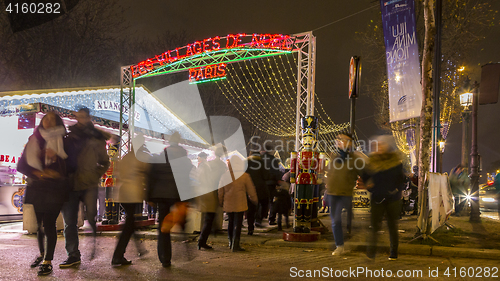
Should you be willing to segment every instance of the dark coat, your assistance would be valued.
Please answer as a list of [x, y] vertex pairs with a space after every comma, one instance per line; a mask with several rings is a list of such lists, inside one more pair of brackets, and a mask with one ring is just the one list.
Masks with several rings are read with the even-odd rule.
[[[17, 165], [17, 170], [28, 177], [24, 198], [24, 203], [33, 205], [36, 213], [37, 212], [59, 213], [63, 204], [67, 201], [71, 186], [68, 182], [66, 165], [65, 160], [57, 157], [57, 161], [48, 166], [45, 165], [45, 141], [37, 129], [29, 139], [28, 143], [32, 142], [38, 144], [41, 153], [38, 156], [43, 169], [50, 169], [59, 173], [61, 177], [57, 179], [38, 179], [33, 173], [38, 170], [28, 164], [26, 158], [26, 149]], [[65, 152], [70, 156], [70, 154], [66, 148], [68, 143], [66, 139], [64, 139]]]
[[278, 183], [282, 178], [283, 174], [282, 173], [279, 169], [280, 164], [280, 160], [275, 157], [271, 154], [266, 152], [267, 153], [262, 154], [261, 156], [265, 171], [266, 170], [267, 171], [266, 184], [268, 188], [270, 195], [270, 197], [273, 197], [276, 192], [275, 186], [279, 184]]
[[273, 210], [278, 214], [283, 214], [288, 215], [289, 211], [291, 208], [291, 198], [288, 190], [281, 189], [277, 189], [275, 193], [273, 204]]
[[68, 155], [76, 155], [76, 159], [74, 156], [68, 156], [69, 170], [75, 170], [74, 175], [74, 190], [85, 190], [91, 188], [98, 188], [99, 183], [103, 174], [106, 172], [110, 165], [110, 161], [106, 149], [106, 140], [110, 138], [111, 135], [95, 128], [93, 124], [89, 123], [88, 125], [84, 125], [78, 124], [74, 125], [69, 128], [70, 132], [67, 138], [70, 146]]
[[263, 164], [264, 169], [268, 172], [266, 176], [266, 184], [269, 186], [275, 186], [277, 185], [279, 180], [281, 180], [283, 175], [281, 171], [279, 169], [280, 164], [280, 160], [275, 157], [269, 153], [265, 153], [261, 155], [261, 157]]
[[[386, 159], [380, 160], [380, 157], [376, 156], [374, 157], [370, 156], [370, 162], [367, 169], [365, 169], [362, 178], [365, 183], [367, 183], [369, 179], [372, 182], [368, 184], [372, 186], [369, 190], [371, 193], [371, 202], [380, 203], [383, 201], [394, 201], [401, 200], [402, 196], [402, 190], [404, 190], [406, 179], [401, 162], [395, 153]], [[373, 168], [377, 163], [382, 163]]]
[[266, 184], [266, 179], [269, 178], [268, 171], [264, 169], [264, 166], [260, 155], [253, 155], [248, 157], [247, 173], [249, 174], [255, 187], [257, 194], [258, 200], [269, 200], [269, 190]]
[[172, 169], [171, 162], [176, 160], [175, 165], [181, 165], [183, 173], [175, 176], [179, 176], [178, 181], [184, 186], [181, 188], [191, 188], [185, 185], [190, 182], [189, 175], [191, 171], [194, 167], [191, 162], [187, 157], [187, 151], [178, 145], [171, 145], [164, 150], [160, 154], [153, 156], [151, 168], [149, 174], [148, 196], [148, 200], [155, 202], [165, 201], [163, 199], [172, 199], [180, 201], [180, 197], [177, 184]]

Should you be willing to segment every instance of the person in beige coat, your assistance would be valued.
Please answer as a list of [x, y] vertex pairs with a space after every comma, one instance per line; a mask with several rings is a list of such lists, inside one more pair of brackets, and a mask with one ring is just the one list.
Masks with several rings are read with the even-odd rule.
[[196, 198], [199, 209], [203, 214], [203, 226], [199, 236], [198, 245], [198, 250], [205, 249], [209, 250], [213, 248], [207, 244], [208, 237], [211, 231], [219, 207], [218, 196], [218, 187], [221, 176], [227, 171], [227, 166], [220, 158], [223, 154], [223, 149], [218, 147], [215, 151], [216, 159], [207, 162], [206, 160], [207, 154], [203, 153], [203, 152], [198, 155], [200, 165], [197, 169], [197, 180], [198, 184], [211, 191]]
[[[115, 196], [116, 201], [120, 203], [125, 210], [126, 217], [124, 226], [117, 243], [112, 259], [112, 265], [116, 266], [132, 264], [130, 260], [125, 259], [124, 254], [131, 236], [135, 234], [135, 216], [136, 210], [141, 210], [143, 202], [146, 198], [147, 177], [150, 167], [148, 159], [150, 155], [148, 151], [143, 145], [136, 151], [132, 150], [121, 159], [117, 165], [117, 190]], [[140, 239], [134, 238], [139, 255], [143, 255], [148, 252], [140, 243]]]
[[218, 193], [219, 202], [223, 209], [223, 211], [227, 213], [229, 219], [228, 228], [228, 232], [229, 246], [233, 252], [243, 251], [245, 250], [239, 246], [244, 211], [248, 210], [247, 199], [247, 195], [252, 204], [257, 204], [258, 200], [254, 184], [253, 183], [249, 174], [245, 172], [245, 165], [244, 161], [236, 156], [232, 156], [227, 164], [229, 169], [221, 178]]

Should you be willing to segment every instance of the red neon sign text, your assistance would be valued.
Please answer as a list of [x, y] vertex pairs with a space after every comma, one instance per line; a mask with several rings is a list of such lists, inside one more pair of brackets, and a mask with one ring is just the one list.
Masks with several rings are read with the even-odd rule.
[[202, 54], [206, 52], [210, 52], [220, 50], [222, 45], [227, 49], [240, 48], [244, 47], [268, 49], [276, 49], [288, 51], [292, 49], [293, 41], [291, 36], [279, 34], [253, 34], [251, 35], [243, 33], [238, 34], [230, 34], [225, 37], [221, 38], [218, 36], [205, 39], [201, 41], [196, 41], [183, 47], [167, 51], [152, 58], [147, 59], [135, 65], [131, 66], [132, 76], [135, 77], [146, 74], [156, 68], [185, 58]]
[[189, 69], [189, 81], [192, 82], [197, 82], [210, 79], [219, 78], [226, 76], [226, 68], [227, 64], [225, 63], [219, 63], [221, 64], [208, 65], [208, 66], [193, 68]]
[[11, 163], [16, 163], [16, 161], [19, 162], [20, 157], [17, 157], [9, 155], [0, 155], [0, 162]]

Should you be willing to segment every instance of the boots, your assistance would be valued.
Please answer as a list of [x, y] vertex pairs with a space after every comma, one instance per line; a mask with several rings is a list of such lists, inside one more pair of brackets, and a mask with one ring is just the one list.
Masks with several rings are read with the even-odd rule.
[[233, 229], [230, 229], [228, 226], [228, 234], [229, 248], [232, 248], [233, 240]]
[[233, 241], [231, 245], [231, 248], [232, 252], [245, 251], [245, 249], [240, 247], [240, 237], [236, 237], [236, 235], [233, 239]]

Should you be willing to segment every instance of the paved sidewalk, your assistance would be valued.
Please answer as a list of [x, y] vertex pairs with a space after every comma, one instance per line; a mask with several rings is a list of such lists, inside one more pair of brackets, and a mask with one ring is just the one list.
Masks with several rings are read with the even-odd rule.
[[[436, 243], [431, 238], [423, 239], [416, 239], [409, 243], [417, 234], [417, 216], [406, 216], [401, 219], [399, 225], [400, 239], [399, 254], [406, 254], [428, 256], [438, 256], [472, 258], [500, 259], [500, 221], [482, 217], [482, 223], [470, 223], [468, 217], [450, 217], [447, 225], [441, 227], [430, 236], [440, 243]], [[283, 231], [277, 231], [277, 226], [270, 226], [265, 223], [263, 228], [256, 228], [253, 236], [247, 235], [246, 222], [242, 231], [241, 244], [290, 247], [334, 249], [334, 241], [331, 229], [331, 221], [328, 214], [320, 214], [320, 220], [328, 229], [328, 233], [323, 233], [317, 242], [289, 242], [283, 240]], [[366, 241], [369, 234], [369, 221], [370, 215], [368, 210], [355, 209], [352, 224], [352, 234], [345, 234], [345, 245], [347, 250], [364, 252], [367, 245]], [[385, 223], [379, 237], [379, 252], [389, 252], [389, 237]], [[228, 243], [226, 231], [221, 231], [215, 236], [211, 234], [207, 243], [220, 245]], [[198, 234], [185, 234], [173, 233], [171, 238], [175, 241], [197, 241]], [[22, 223], [0, 224], [0, 232], [11, 232], [22, 231]], [[138, 231], [142, 239], [156, 239], [156, 227]], [[115, 231], [99, 232], [103, 236], [116, 236], [120, 233]], [[89, 227], [85, 225], [80, 235], [91, 235]], [[223, 223], [223, 229], [227, 228], [227, 222]], [[290, 227], [284, 231], [292, 231]], [[344, 212], [344, 223], [346, 215]]]

